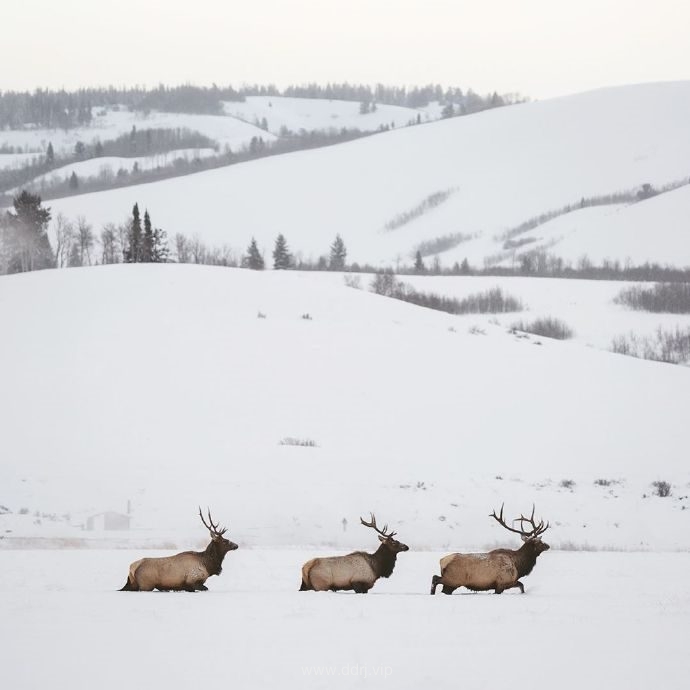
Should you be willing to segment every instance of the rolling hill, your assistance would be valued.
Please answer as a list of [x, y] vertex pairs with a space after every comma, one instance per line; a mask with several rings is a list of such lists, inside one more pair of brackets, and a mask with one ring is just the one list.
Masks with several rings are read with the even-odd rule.
[[[177, 543], [198, 532], [193, 515], [197, 505], [211, 505], [221, 514], [241, 516], [246, 541], [254, 545], [357, 544], [361, 534], [346, 525], [372, 508], [411, 533], [416, 548], [444, 548], [459, 538], [477, 548], [503, 537], [482, 516], [505, 500], [517, 511], [536, 501], [540, 511], [554, 523], [553, 544], [625, 548], [688, 548], [684, 492], [689, 480], [685, 451], [690, 441], [685, 404], [690, 390], [690, 370], [628, 358], [570, 343], [518, 337], [495, 325], [471, 333], [468, 321], [322, 280], [319, 275], [171, 265], [129, 265], [39, 272], [0, 278], [0, 323], [11, 325], [0, 340], [0, 413], [4, 459], [0, 467], [1, 544], [26, 539], [83, 539], [86, 517], [105, 510], [124, 510], [129, 500], [136, 529], [118, 536], [125, 543]], [[650, 497], [652, 480], [672, 481], [673, 497]]]
[[[393, 131], [328, 148], [273, 157], [182, 178], [51, 202], [53, 210], [70, 216], [85, 215], [96, 225], [121, 220], [136, 202], [147, 208], [171, 237], [179, 231], [213, 244], [229, 244], [241, 253], [253, 235], [268, 253], [278, 232], [285, 233], [293, 250], [314, 258], [325, 253], [336, 232], [344, 237], [353, 262], [407, 263], [421, 243], [449, 237], [466, 240], [442, 253], [446, 266], [467, 257], [475, 266], [503, 249], [502, 234], [529, 219], [579, 201], [623, 191], [634, 192], [646, 183], [658, 187], [687, 179], [690, 148], [687, 125], [690, 114], [690, 81], [611, 88], [547, 101], [524, 104]], [[624, 261], [627, 256], [666, 263], [676, 253], [653, 241], [640, 242], [615, 229], [610, 241], [606, 221], [602, 231], [585, 232], [575, 246], [563, 245], [567, 257], [586, 253]], [[631, 214], [655, 213], [669, 202], [664, 196], [640, 203]], [[676, 221], [661, 232], [676, 238]], [[681, 251], [676, 261], [684, 266], [690, 259]], [[673, 199], [685, 198], [679, 190]], [[674, 248], [683, 243], [674, 238]]]

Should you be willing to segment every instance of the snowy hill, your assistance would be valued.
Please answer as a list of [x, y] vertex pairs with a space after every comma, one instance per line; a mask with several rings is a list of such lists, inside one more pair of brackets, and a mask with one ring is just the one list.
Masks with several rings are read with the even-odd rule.
[[[0, 516], [1, 544], [28, 537], [78, 539], [93, 535], [80, 529], [90, 515], [131, 505], [134, 531], [119, 534], [121, 543], [179, 543], [197, 533], [195, 506], [208, 504], [233, 523], [241, 522], [245, 543], [252, 545], [361, 544], [356, 517], [373, 508], [418, 549], [445, 548], [458, 542], [477, 548], [506, 538], [485, 516], [504, 500], [511, 511], [527, 510], [533, 501], [553, 525], [553, 545], [656, 549], [689, 548], [686, 503], [688, 427], [685, 402], [690, 392], [690, 370], [632, 359], [571, 344], [515, 337], [499, 327], [485, 326], [485, 334], [469, 333], [467, 321], [319, 279], [319, 275], [170, 265], [136, 265], [40, 272], [0, 278], [0, 322], [11, 325], [0, 340], [0, 417], [3, 421], [3, 462], [0, 468], [0, 504], [11, 512]], [[652, 480], [672, 482], [672, 498], [650, 497]], [[607, 487], [593, 484], [598, 478], [612, 481]]]
[[[644, 182], [657, 186], [687, 178], [690, 147], [687, 126], [690, 116], [690, 81], [608, 89], [547, 101], [520, 105], [394, 131], [339, 146], [276, 157], [178, 179], [52, 202], [55, 209], [71, 216], [84, 214], [98, 225], [121, 218], [136, 201], [148, 208], [169, 234], [197, 232], [205, 242], [232, 245], [242, 252], [253, 235], [269, 251], [277, 232], [285, 233], [294, 250], [313, 257], [325, 253], [336, 232], [344, 237], [353, 261], [387, 262], [407, 261], [421, 242], [456, 234], [475, 237], [443, 253], [445, 265], [467, 258], [476, 265], [503, 248], [501, 234], [535, 216], [590, 197], [639, 188]], [[624, 244], [608, 242], [606, 233], [589, 233], [572, 253], [610, 254], [612, 243], [619, 260], [631, 256], [666, 261], [670, 251], [651, 242], [638, 249], [618, 233]], [[434, 206], [429, 199], [442, 199]]]

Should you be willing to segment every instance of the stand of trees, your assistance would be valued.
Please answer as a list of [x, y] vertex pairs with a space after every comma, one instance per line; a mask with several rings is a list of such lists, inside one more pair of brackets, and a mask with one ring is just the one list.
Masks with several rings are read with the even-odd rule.
[[374, 86], [330, 83], [325, 85], [313, 84], [289, 86], [282, 91], [273, 85], [249, 85], [236, 89], [231, 86], [198, 87], [189, 85], [171, 86], [160, 85], [153, 89], [135, 88], [91, 88], [74, 91], [38, 89], [33, 92], [0, 91], [0, 128], [16, 129], [25, 126], [48, 128], [67, 129], [90, 124], [95, 107], [120, 107], [147, 112], [153, 110], [168, 112], [208, 114], [218, 115], [223, 113], [223, 101], [244, 101], [247, 96], [286, 96], [308, 98], [338, 99], [370, 104], [380, 103], [414, 108], [423, 107], [434, 101], [443, 102], [450, 110], [445, 112], [446, 116], [470, 113], [521, 101], [517, 94], [500, 95], [495, 92], [482, 96], [469, 89], [465, 91], [457, 87], [444, 88], [437, 84], [418, 87], [393, 86], [380, 84]]

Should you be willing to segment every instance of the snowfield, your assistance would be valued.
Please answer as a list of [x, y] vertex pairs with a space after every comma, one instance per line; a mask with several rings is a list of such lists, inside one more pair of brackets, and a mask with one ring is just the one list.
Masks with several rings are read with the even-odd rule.
[[[416, 548], [479, 548], [505, 541], [505, 534], [486, 515], [505, 500], [509, 513], [528, 510], [533, 501], [554, 526], [551, 541], [566, 548], [667, 550], [690, 549], [687, 449], [690, 438], [685, 405], [690, 389], [690, 369], [636, 360], [571, 343], [513, 336], [503, 327], [481, 322], [485, 334], [469, 332], [472, 322], [329, 282], [314, 273], [266, 272], [179, 265], [123, 265], [6, 276], [0, 282], [0, 322], [13, 325], [0, 340], [0, 413], [5, 461], [0, 465], [0, 503], [12, 512], [0, 516], [0, 545], [27, 545], [26, 539], [89, 541], [109, 534], [81, 530], [89, 516], [108, 510], [132, 510], [132, 532], [119, 536], [154, 545], [182, 545], [200, 537], [195, 506], [208, 505], [232, 525], [242, 516], [251, 545], [270, 547], [316, 544], [353, 548], [363, 544], [357, 517], [374, 509]], [[673, 484], [671, 498], [650, 495], [656, 479]], [[596, 487], [597, 478], [613, 483]]]
[[[420, 242], [458, 233], [474, 238], [442, 253], [445, 266], [466, 258], [477, 266], [504, 249], [501, 234], [534, 217], [590, 197], [637, 189], [645, 182], [657, 186], [688, 179], [690, 99], [690, 81], [611, 88], [562, 98], [496, 109], [468, 116], [402, 128], [336, 146], [273, 157], [175, 179], [50, 202], [53, 209], [72, 217], [83, 214], [97, 226], [121, 219], [137, 201], [148, 209], [169, 235], [198, 233], [204, 242], [245, 250], [253, 235], [265, 252], [270, 252], [277, 234], [283, 231], [292, 250], [312, 259], [326, 253], [337, 232], [344, 237], [351, 262], [409, 263]], [[567, 236], [563, 241], [564, 255], [577, 258], [582, 255], [686, 265], [689, 261], [686, 228], [678, 225], [676, 204], [685, 210], [688, 191], [678, 191], [619, 211], [620, 223], [610, 228], [608, 216], [569, 247]], [[428, 206], [430, 196], [446, 193], [445, 202]], [[405, 216], [410, 219], [392, 231], [385, 228]]]
[[[483, 334], [469, 332], [469, 321], [347, 287], [340, 276], [172, 265], [115, 266], [45, 271], [0, 278], [0, 412], [2, 444], [0, 479], [0, 666], [6, 686], [19, 689], [56, 688], [188, 687], [224, 683], [242, 688], [439, 687], [569, 689], [588, 687], [686, 687], [688, 667], [690, 534], [687, 403], [690, 392], [690, 370], [618, 356], [576, 343], [517, 338], [503, 327], [482, 322]], [[537, 515], [552, 522], [544, 538], [551, 546], [525, 581], [526, 593], [428, 595], [441, 555], [520, 544], [487, 515], [504, 502], [510, 517], [537, 505]], [[120, 593], [132, 560], [205, 546], [208, 537], [195, 512], [207, 504], [240, 548], [225, 558], [223, 575], [209, 579], [207, 593]], [[298, 592], [301, 565], [309, 558], [377, 547], [376, 536], [357, 519], [372, 509], [411, 549], [399, 555], [394, 573], [367, 594]], [[87, 530], [89, 519], [108, 510], [130, 513], [130, 530]], [[572, 285], [604, 308], [605, 285], [553, 280], [553, 295]], [[671, 497], [654, 496], [650, 483], [659, 479], [672, 483]], [[535, 279], [523, 283], [535, 298], [548, 283]]]
[[141, 556], [140, 552], [114, 551], [0, 551], [0, 660], [6, 685], [22, 690], [42, 687], [88, 689], [96, 683], [104, 690], [139, 687], [185, 688], [224, 683], [243, 688], [318, 688], [389, 687], [416, 690], [422, 687], [457, 688], [529, 687], [534, 689], [629, 688], [656, 687], [681, 690], [687, 687], [686, 641], [690, 630], [690, 596], [684, 577], [690, 567], [690, 554], [544, 553], [526, 583], [526, 594], [485, 594], [427, 595], [432, 573], [437, 572], [439, 553], [402, 553], [391, 579], [379, 582], [369, 595], [298, 592], [300, 566], [314, 551], [261, 551], [240, 549], [226, 557], [223, 575], [209, 579], [209, 593], [119, 593], [129, 562]]

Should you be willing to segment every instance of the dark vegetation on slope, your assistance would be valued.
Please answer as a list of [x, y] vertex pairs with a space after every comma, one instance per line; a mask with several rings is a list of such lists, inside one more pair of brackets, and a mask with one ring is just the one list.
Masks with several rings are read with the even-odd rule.
[[635, 310], [659, 313], [666, 313], [685, 314], [690, 313], [690, 283], [678, 282], [674, 283], [660, 283], [650, 286], [633, 286], [623, 289], [615, 299], [616, 303], [627, 306]]

